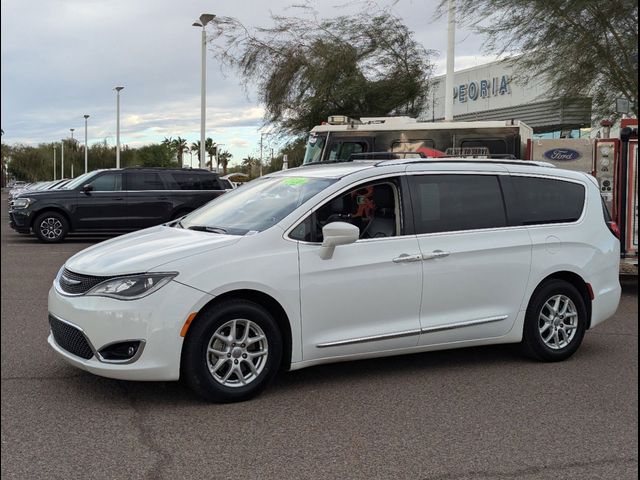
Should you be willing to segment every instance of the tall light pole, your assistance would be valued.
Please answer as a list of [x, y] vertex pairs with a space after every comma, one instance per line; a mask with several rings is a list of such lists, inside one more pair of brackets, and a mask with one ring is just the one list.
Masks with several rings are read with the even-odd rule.
[[61, 142], [61, 179], [64, 179], [64, 139], [62, 139]]
[[206, 168], [205, 151], [205, 134], [206, 112], [206, 31], [205, 29], [207, 24], [211, 22], [216, 16], [212, 14], [202, 14], [199, 18], [199, 22], [195, 22], [191, 25], [202, 29], [201, 36], [201, 114], [200, 137], [200, 168]]
[[85, 114], [84, 116], [85, 122], [85, 142], [84, 163], [85, 161], [84, 169], [84, 173], [88, 173], [88, 138], [87, 131], [89, 114]]
[[[75, 150], [74, 145], [74, 141], [73, 134], [75, 129], [74, 128], [70, 128], [71, 136], [71, 142], [70, 144], [72, 149]], [[72, 179], [74, 176], [74, 170], [73, 157], [71, 160], [71, 170], [70, 175]]]
[[54, 142], [53, 149], [53, 179], [55, 182], [57, 173], [56, 170], [56, 147]]
[[444, 121], [453, 121], [454, 117], [453, 112], [454, 94], [453, 96], [454, 82], [454, 72], [455, 64], [454, 60], [455, 40], [455, 21], [456, 5], [455, 0], [449, 0], [448, 17], [448, 37], [447, 50], [445, 88], [445, 110]]
[[117, 86], [113, 89], [116, 91], [116, 114], [117, 118], [116, 125], [116, 168], [120, 168], [120, 91], [125, 88], [122, 86]]

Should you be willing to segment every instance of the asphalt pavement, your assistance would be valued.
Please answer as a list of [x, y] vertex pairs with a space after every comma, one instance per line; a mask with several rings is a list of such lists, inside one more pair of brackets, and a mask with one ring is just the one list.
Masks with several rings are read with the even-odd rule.
[[260, 396], [249, 402], [225, 405], [206, 404], [179, 382], [126, 382], [97, 377], [69, 366], [48, 347], [47, 293], [56, 272], [69, 256], [105, 237], [72, 237], [61, 244], [43, 245], [33, 237], [16, 234], [8, 226], [6, 194], [1, 195], [1, 467], [3, 479], [290, 479], [634, 479], [638, 477], [638, 280], [625, 281], [622, 301], [615, 317], [588, 332], [580, 350], [565, 363], [539, 364], [520, 356], [512, 346], [473, 348], [321, 366], [283, 374]]

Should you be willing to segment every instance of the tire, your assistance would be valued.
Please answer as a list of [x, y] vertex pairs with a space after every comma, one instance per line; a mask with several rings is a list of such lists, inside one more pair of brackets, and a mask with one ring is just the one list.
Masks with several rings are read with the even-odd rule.
[[[183, 348], [182, 377], [193, 390], [208, 401], [220, 403], [245, 401], [259, 394], [271, 381], [279, 369], [282, 356], [282, 339], [277, 323], [269, 312], [258, 304], [243, 300], [229, 300], [201, 313], [192, 324], [187, 334]], [[231, 341], [230, 335], [235, 321], [236, 341]], [[241, 342], [249, 325], [249, 341]], [[209, 352], [210, 347], [220, 355]], [[264, 335], [264, 340], [255, 340]], [[260, 355], [263, 350], [266, 354]]]
[[523, 351], [526, 355], [539, 361], [552, 362], [565, 360], [575, 353], [582, 342], [586, 329], [588, 315], [584, 299], [575, 286], [563, 280], [553, 279], [541, 285], [534, 293], [529, 303], [526, 313], [523, 336], [521, 346]]
[[55, 243], [60, 242], [67, 236], [69, 229], [69, 223], [65, 216], [59, 213], [51, 211], [40, 214], [35, 220], [33, 224], [33, 230], [40, 241], [47, 243]]

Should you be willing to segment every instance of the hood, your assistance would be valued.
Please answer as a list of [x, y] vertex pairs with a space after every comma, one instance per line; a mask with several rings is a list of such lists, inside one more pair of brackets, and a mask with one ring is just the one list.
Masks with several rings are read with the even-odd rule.
[[76, 254], [66, 262], [65, 267], [74, 272], [82, 274], [101, 276], [108, 276], [138, 273], [144, 273], [164, 264], [193, 255], [231, 245], [239, 241], [243, 237], [195, 231], [185, 229], [162, 226], [157, 226], [108, 240], [90, 247]]

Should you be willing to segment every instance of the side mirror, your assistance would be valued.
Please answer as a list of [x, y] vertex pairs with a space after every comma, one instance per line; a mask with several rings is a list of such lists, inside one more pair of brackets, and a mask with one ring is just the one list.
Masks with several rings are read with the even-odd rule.
[[83, 187], [82, 191], [86, 194], [87, 194], [93, 190], [94, 189], [93, 185], [89, 184], [85, 184]]
[[360, 233], [359, 228], [351, 224], [344, 222], [333, 222], [323, 226], [323, 241], [322, 245], [321, 258], [328, 259], [332, 257], [334, 250], [336, 246], [350, 244], [355, 242], [359, 239]]

